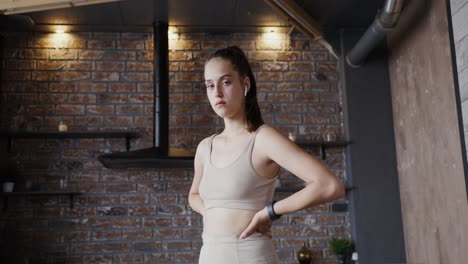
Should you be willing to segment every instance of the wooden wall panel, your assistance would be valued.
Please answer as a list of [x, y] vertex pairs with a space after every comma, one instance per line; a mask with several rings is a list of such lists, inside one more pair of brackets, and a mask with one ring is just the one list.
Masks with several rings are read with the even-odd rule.
[[456, 102], [457, 98], [455, 87], [447, 15], [446, 2], [441, 0], [427, 1], [414, 0], [410, 3], [403, 13], [397, 29], [389, 38], [390, 59], [389, 63], [393, 102], [396, 144], [406, 250], [408, 263], [414, 264], [465, 263], [468, 258], [468, 214], [467, 193], [465, 181], [459, 121]]

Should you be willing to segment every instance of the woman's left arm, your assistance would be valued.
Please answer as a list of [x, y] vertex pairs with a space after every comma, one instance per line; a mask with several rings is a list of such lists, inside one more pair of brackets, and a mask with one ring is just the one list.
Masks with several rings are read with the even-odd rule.
[[[311, 207], [332, 201], [345, 195], [345, 191], [343, 182], [321, 162], [274, 129], [270, 127], [266, 127], [258, 132], [262, 134], [256, 139], [257, 148], [261, 150], [267, 157], [282, 167], [303, 180], [306, 185], [303, 189], [280, 201], [274, 204], [274, 209], [277, 214], [281, 215], [296, 212]], [[275, 145], [270, 143], [275, 141]]]
[[[341, 197], [345, 195], [344, 185], [342, 181], [321, 162], [298, 146], [296, 144], [273, 128], [266, 126], [259, 131], [255, 142], [256, 151], [259, 151], [259, 156], [276, 163], [280, 166], [303, 180], [307, 184], [304, 188], [284, 199], [279, 201], [274, 204], [274, 210], [277, 215], [282, 215], [295, 212], [331, 201]], [[258, 212], [247, 229], [243, 232], [242, 237], [246, 237], [256, 230], [262, 224], [269, 221], [267, 209], [265, 208]]]

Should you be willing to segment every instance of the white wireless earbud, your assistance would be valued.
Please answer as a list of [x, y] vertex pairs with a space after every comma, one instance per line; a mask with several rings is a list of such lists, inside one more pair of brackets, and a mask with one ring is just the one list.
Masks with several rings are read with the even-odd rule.
[[248, 91], [248, 89], [246, 85], [245, 87], [244, 96], [246, 96]]

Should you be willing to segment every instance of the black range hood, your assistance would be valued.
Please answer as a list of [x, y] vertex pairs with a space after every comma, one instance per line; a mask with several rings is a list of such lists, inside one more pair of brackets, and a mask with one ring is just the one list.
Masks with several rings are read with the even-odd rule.
[[154, 27], [154, 47], [155, 51], [154, 66], [154, 104], [153, 147], [145, 149], [116, 153], [107, 154], [99, 156], [98, 159], [106, 168], [116, 169], [137, 168], [193, 168], [193, 157], [173, 157], [169, 156], [169, 86], [168, 45], [168, 23], [160, 21]]

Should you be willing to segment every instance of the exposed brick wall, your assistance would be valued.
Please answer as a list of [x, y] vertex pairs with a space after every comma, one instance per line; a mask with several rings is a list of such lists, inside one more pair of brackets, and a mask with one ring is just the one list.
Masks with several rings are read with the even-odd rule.
[[[19, 260], [27, 259], [33, 263], [196, 263], [201, 245], [201, 218], [190, 210], [187, 197], [193, 174], [192, 170], [152, 169], [107, 170], [95, 159], [101, 154], [125, 149], [124, 139], [24, 139], [15, 141], [10, 157], [16, 161], [20, 171], [18, 185], [27, 180], [32, 181], [34, 188], [42, 190], [60, 190], [60, 179], [67, 179], [68, 185], [64, 189], [86, 192], [75, 199], [75, 208], [70, 210], [68, 197], [29, 197], [10, 199], [8, 209], [1, 213], [2, 256], [16, 252]], [[152, 145], [153, 73], [153, 39], [151, 34], [133, 33], [91, 33], [69, 34], [67, 39], [56, 41], [53, 34], [6, 34], [3, 65], [1, 76], [1, 128], [40, 131], [55, 130], [60, 121], [64, 121], [71, 130], [105, 130], [126, 129], [138, 131], [142, 137], [132, 142], [132, 148], [144, 148]], [[215, 49], [235, 44], [244, 49], [251, 61], [258, 83], [258, 95], [265, 121], [285, 133], [294, 132], [303, 140], [320, 139], [324, 130], [331, 127], [340, 138], [342, 134], [342, 121], [340, 95], [337, 78], [336, 60], [320, 45], [301, 36], [281, 36], [273, 41], [265, 40], [261, 34], [244, 33], [223, 35], [197, 34], [181, 34], [179, 39], [170, 41], [170, 146], [193, 151], [201, 139], [220, 130], [223, 122], [212, 112], [205, 95], [202, 76], [204, 59]], [[347, 213], [332, 213], [329, 204], [287, 216], [274, 224], [273, 233], [280, 256], [284, 263], [297, 263], [295, 254], [305, 241], [314, 252], [315, 263], [334, 263], [327, 249], [327, 241], [333, 236], [349, 236], [349, 218]], [[343, 178], [344, 154], [342, 149], [329, 149], [325, 163]], [[297, 179], [283, 171], [281, 177], [283, 188], [301, 185]], [[326, 76], [327, 80], [316, 80], [316, 72]], [[276, 193], [278, 199], [290, 193]], [[312, 149], [312, 153], [318, 156], [318, 150]]]

